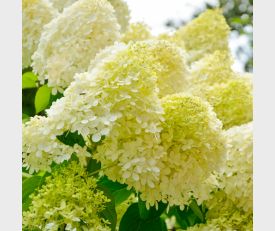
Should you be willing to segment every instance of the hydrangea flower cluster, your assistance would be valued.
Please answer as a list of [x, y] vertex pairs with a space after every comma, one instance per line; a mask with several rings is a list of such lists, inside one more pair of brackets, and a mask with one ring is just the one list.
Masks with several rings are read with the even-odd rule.
[[227, 143], [228, 143], [226, 165], [222, 172], [220, 172], [220, 181], [221, 186], [224, 190], [230, 199], [241, 208], [246, 211], [252, 212], [253, 208], [253, 126], [252, 122], [239, 126], [236, 126], [226, 131]]
[[239, 126], [235, 126], [229, 129], [224, 133], [227, 140], [227, 151], [225, 164], [216, 175], [217, 180], [216, 187], [219, 187], [212, 194], [210, 199], [206, 201], [207, 206], [209, 210], [207, 213], [207, 223], [196, 226], [188, 229], [188, 231], [202, 231], [215, 230], [219, 231], [224, 230], [252, 230], [253, 224], [253, 172], [253, 143], [252, 122]]
[[228, 53], [226, 52], [217, 51], [206, 56], [192, 65], [191, 72], [191, 86], [189, 90], [191, 94], [200, 96], [209, 102], [214, 107], [214, 111], [216, 112], [218, 117], [223, 123], [223, 128], [227, 129], [231, 127], [243, 124], [249, 122], [253, 119], [253, 99], [252, 78], [251, 74], [240, 74], [233, 72], [231, 67], [232, 61]]
[[176, 40], [184, 40], [185, 48], [189, 53], [188, 60], [191, 62], [198, 60], [206, 54], [212, 53], [217, 50], [224, 51], [229, 51], [228, 41], [230, 29], [226, 22], [226, 21], [219, 9], [213, 10], [207, 10], [198, 17], [190, 22], [185, 26], [176, 31], [174, 35], [176, 38]]
[[108, 231], [112, 230], [108, 227], [109, 222], [103, 218], [100, 217], [100, 213], [104, 210], [106, 203], [110, 201], [104, 194], [102, 191], [97, 188], [97, 180], [92, 177], [88, 177], [86, 170], [73, 160], [68, 166], [54, 172], [52, 176], [46, 178], [46, 184], [41, 187], [36, 194], [31, 194], [32, 202], [28, 211], [23, 212], [23, 227], [29, 230], [70, 230], [87, 230]]
[[22, 30], [22, 67], [25, 68], [31, 65], [31, 57], [36, 50], [38, 45], [41, 34], [43, 30], [43, 26], [52, 20], [57, 14], [56, 10], [53, 7], [47, 0], [23, 0], [22, 3], [22, 23], [23, 21]]
[[[26, 227], [47, 230], [56, 230], [62, 226], [68, 230], [88, 229], [93, 226], [95, 230], [109, 230], [108, 222], [98, 216], [108, 199], [96, 187], [96, 178], [88, 177], [84, 167], [88, 156], [100, 162], [101, 166], [100, 172], [113, 181], [127, 184], [128, 189], [133, 188], [146, 203], [147, 207], [163, 202], [183, 208], [194, 198], [200, 205], [204, 200], [209, 210], [207, 214], [207, 223], [189, 229], [192, 230], [250, 230], [252, 226], [252, 95], [252, 77], [248, 74], [243, 75], [232, 70], [232, 60], [228, 47], [229, 28], [220, 10], [209, 10], [173, 34], [151, 35], [149, 28], [143, 23], [129, 24], [129, 11], [127, 5], [121, 0], [102, 0], [52, 1], [57, 12], [49, 2], [32, 0], [27, 3], [33, 3], [32, 7], [26, 5], [25, 12], [35, 11], [37, 21], [30, 17], [31, 13], [25, 15], [25, 30], [35, 30], [27, 37], [23, 37], [24, 46], [28, 48], [27, 67], [31, 61], [30, 55], [34, 52], [32, 66], [41, 84], [46, 84], [53, 89], [53, 93], [63, 92], [63, 96], [54, 102], [46, 112], [46, 116], [36, 115], [23, 125], [23, 166], [27, 168], [31, 174], [40, 170], [50, 172], [53, 163], [60, 164], [76, 153], [80, 164], [73, 163], [59, 171], [54, 171], [52, 177], [48, 178], [45, 186], [32, 196], [32, 205], [29, 211], [24, 213], [24, 223]], [[75, 144], [71, 146], [65, 144], [58, 138], [70, 132], [81, 135], [85, 141], [84, 145]]]
[[[125, 0], [108, 0], [114, 8], [116, 17], [117, 17], [118, 23], [120, 24], [122, 33], [124, 31], [125, 31], [128, 26], [130, 17], [129, 12], [128, 5], [123, 1]], [[58, 9], [59, 12], [62, 12], [64, 9], [65, 8], [70, 6], [78, 0], [50, 0], [53, 4], [54, 7]]]
[[47, 80], [48, 86], [53, 87], [53, 92], [62, 91], [73, 81], [73, 77], [75, 73], [86, 71], [90, 63], [90, 60], [95, 57], [96, 53], [101, 49], [109, 45], [111, 45], [118, 39], [120, 35], [119, 31], [120, 27], [117, 21], [114, 10], [110, 3], [106, 0], [80, 0], [69, 7], [65, 8], [63, 12], [53, 19], [50, 23], [46, 25], [43, 32], [37, 49], [33, 56], [33, 61], [32, 66], [35, 72], [38, 73], [39, 79], [42, 84]]
[[[167, 95], [162, 100], [162, 105], [164, 109], [164, 119], [161, 134], [161, 143], [164, 148], [165, 153], [159, 162], [160, 175], [159, 182], [155, 185], [153, 189], [148, 188], [141, 194], [141, 198], [146, 201], [151, 205], [158, 201], [169, 202], [169, 205], [187, 205], [191, 195], [196, 197], [201, 201], [207, 199], [210, 193], [210, 189], [203, 182], [207, 181], [213, 169], [218, 169], [224, 156], [225, 148], [225, 140], [222, 129], [222, 124], [217, 118], [210, 105], [202, 100], [198, 97], [190, 96], [182, 94]], [[175, 185], [177, 185], [177, 190], [174, 189]]]

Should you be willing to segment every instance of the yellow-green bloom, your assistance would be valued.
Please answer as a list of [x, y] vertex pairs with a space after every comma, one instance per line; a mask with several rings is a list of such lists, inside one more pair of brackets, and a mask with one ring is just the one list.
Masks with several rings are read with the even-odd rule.
[[171, 205], [179, 205], [183, 207], [188, 204], [191, 195], [195, 196], [200, 202], [209, 197], [210, 189], [205, 183], [213, 170], [218, 170], [221, 163], [224, 157], [225, 149], [225, 141], [222, 130], [222, 124], [216, 117], [211, 105], [197, 97], [180, 94], [168, 95], [162, 99], [162, 105], [164, 109], [164, 120], [162, 124], [163, 128], [161, 132], [161, 143], [166, 153], [158, 162], [160, 173], [159, 182], [152, 187], [142, 191], [141, 198], [151, 205], [158, 201], [168, 202]]
[[187, 51], [189, 55], [189, 61], [192, 62], [197, 60], [201, 58], [206, 54], [212, 53], [217, 50], [224, 51], [229, 50], [228, 45], [228, 38], [230, 30], [229, 26], [228, 26], [224, 17], [219, 9], [212, 10], [207, 10], [200, 15], [185, 26], [179, 29], [174, 35], [177, 40], [183, 40]]
[[226, 51], [216, 51], [210, 54], [206, 54], [203, 58], [198, 61], [193, 63], [191, 67], [190, 91], [194, 94], [199, 95], [203, 95], [203, 92], [210, 87], [216, 84], [220, 84], [225, 83], [232, 79], [235, 75], [231, 67], [233, 63], [230, 54]]
[[210, 88], [205, 91], [205, 97], [214, 108], [214, 110], [217, 114], [218, 118], [223, 122], [223, 126], [226, 130], [231, 127], [244, 124], [250, 122], [253, 118], [253, 99], [252, 84], [252, 80], [251, 76], [241, 76], [233, 79], [224, 84], [217, 84]]
[[29, 230], [43, 230], [56, 231], [61, 229], [68, 230], [83, 230], [106, 231], [112, 230], [108, 227], [109, 221], [100, 217], [100, 213], [104, 210], [106, 203], [110, 201], [104, 194], [102, 191], [97, 188], [97, 180], [92, 177], [88, 177], [88, 172], [78, 164], [75, 162], [71, 162], [67, 167], [63, 167], [59, 170], [54, 172], [52, 176], [46, 178], [46, 184], [35, 194], [31, 195], [32, 201], [29, 210], [23, 213], [23, 227]]
[[122, 36], [120, 40], [121, 42], [128, 43], [131, 41], [139, 41], [146, 40], [152, 38], [152, 36], [149, 28], [146, 24], [142, 23], [131, 23], [125, 32]]
[[80, 0], [68, 7], [48, 24], [44, 28], [44, 30], [41, 36], [37, 51], [33, 54], [33, 61], [32, 65], [35, 72], [39, 74], [39, 79], [42, 84], [47, 80], [50, 87], [53, 87], [53, 91], [63, 91], [73, 80], [73, 74], [87, 71], [90, 62], [95, 56], [98, 51], [107, 46], [112, 44], [118, 39], [120, 35], [119, 31], [120, 27], [117, 21], [113, 7], [107, 0]]
[[206, 56], [193, 64], [191, 70], [190, 87], [188, 91], [193, 94], [201, 97], [208, 101], [214, 108], [214, 110], [217, 114], [218, 118], [223, 122], [223, 128], [227, 129], [233, 126], [244, 124], [252, 120], [253, 114], [252, 74], [238, 74], [234, 72], [231, 67], [232, 66], [232, 62], [231, 58], [227, 52], [216, 51], [216, 52]]
[[23, 0], [22, 3], [22, 64], [23, 68], [30, 66], [31, 62], [31, 57], [37, 48], [41, 34], [43, 30], [43, 26], [52, 20], [57, 14], [56, 10], [52, 6], [47, 0]]

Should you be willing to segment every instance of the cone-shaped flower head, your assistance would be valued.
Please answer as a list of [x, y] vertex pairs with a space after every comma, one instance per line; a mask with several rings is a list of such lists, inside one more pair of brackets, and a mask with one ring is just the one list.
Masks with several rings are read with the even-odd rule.
[[[112, 5], [115, 11], [115, 14], [119, 23], [121, 27], [121, 31], [125, 31], [129, 23], [130, 15], [129, 16], [129, 11], [127, 3], [123, 0], [108, 0]], [[54, 4], [52, 5], [60, 11], [58, 12], [62, 12], [64, 9], [64, 8], [68, 7], [77, 1], [79, 0], [49, 0]]]
[[189, 61], [192, 62], [197, 60], [203, 57], [206, 53], [211, 53], [217, 50], [224, 51], [228, 50], [228, 38], [230, 30], [228, 26], [224, 17], [219, 9], [212, 10], [207, 10], [200, 15], [185, 26], [179, 29], [174, 35], [177, 40], [183, 40], [185, 44], [185, 47], [188, 52], [189, 56]]
[[157, 200], [167, 202], [171, 205], [179, 205], [182, 207], [188, 203], [191, 195], [195, 196], [200, 201], [204, 200], [208, 197], [210, 190], [204, 184], [212, 171], [218, 169], [224, 157], [225, 147], [225, 141], [222, 130], [222, 124], [217, 118], [210, 105], [197, 97], [180, 94], [168, 95], [162, 99], [162, 104], [165, 114], [164, 113], [163, 129], [161, 132], [161, 143], [166, 153], [161, 159], [159, 163], [160, 173], [160, 178], [159, 183], [152, 188], [147, 190], [141, 194], [141, 198], [145, 200], [152, 205]]
[[91, 61], [99, 50], [114, 43], [119, 37], [119, 31], [120, 27], [115, 16], [114, 10], [110, 3], [106, 0], [80, 0], [65, 9], [59, 16], [55, 18], [44, 28], [37, 51], [33, 54], [33, 64], [32, 64], [34, 71], [38, 73], [40, 82], [42, 83], [47, 79], [49, 87], [53, 87], [53, 91], [61, 91], [69, 85], [73, 80], [73, 74], [86, 71]]
[[23, 68], [30, 66], [31, 62], [31, 57], [37, 48], [42, 31], [44, 25], [51, 21], [57, 14], [57, 12], [47, 0], [23, 0], [22, 3], [22, 60], [22, 64]]
[[28, 211], [23, 212], [23, 226], [29, 230], [90, 230], [107, 231], [111, 230], [108, 226], [109, 222], [106, 220], [100, 217], [100, 213], [105, 209], [106, 203], [110, 201], [104, 194], [102, 191], [97, 188], [97, 180], [92, 177], [88, 177], [88, 172], [78, 164], [75, 162], [71, 162], [67, 167], [63, 167], [57, 171], [54, 172], [52, 176], [46, 178], [46, 183], [38, 190], [37, 194], [32, 194], [31, 197], [32, 201]]

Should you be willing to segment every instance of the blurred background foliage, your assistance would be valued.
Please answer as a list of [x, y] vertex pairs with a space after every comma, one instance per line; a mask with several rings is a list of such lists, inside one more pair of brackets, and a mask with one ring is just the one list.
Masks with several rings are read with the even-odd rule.
[[[244, 64], [244, 69], [249, 72], [253, 72], [253, 29], [252, 31], [253, 25], [253, 0], [218, 0], [216, 4], [205, 3], [203, 7], [196, 10], [192, 17], [193, 18], [197, 17], [201, 13], [206, 9], [212, 9], [218, 7], [223, 9], [223, 13], [227, 21], [231, 28], [231, 39], [237, 39], [242, 37], [245, 42], [238, 45], [235, 50], [236, 54], [235, 54], [238, 59]], [[179, 20], [177, 21], [173, 19], [169, 20], [164, 24], [168, 27], [174, 28], [176, 29], [186, 24], [190, 20]]]

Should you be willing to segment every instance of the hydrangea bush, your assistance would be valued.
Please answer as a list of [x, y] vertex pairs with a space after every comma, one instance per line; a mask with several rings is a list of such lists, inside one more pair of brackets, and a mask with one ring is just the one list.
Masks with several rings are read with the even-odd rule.
[[121, 231], [162, 231], [170, 229], [197, 231], [252, 230], [253, 208], [253, 165], [253, 123], [252, 75], [247, 73], [236, 73], [232, 68], [233, 59], [228, 48], [229, 28], [220, 9], [208, 10], [185, 26], [172, 33], [153, 36], [148, 26], [141, 22], [129, 24], [130, 14], [127, 4], [122, 0], [76, 0], [66, 1], [44, 0], [23, 0], [22, 70], [23, 106], [22, 172], [23, 178], [23, 230]]

